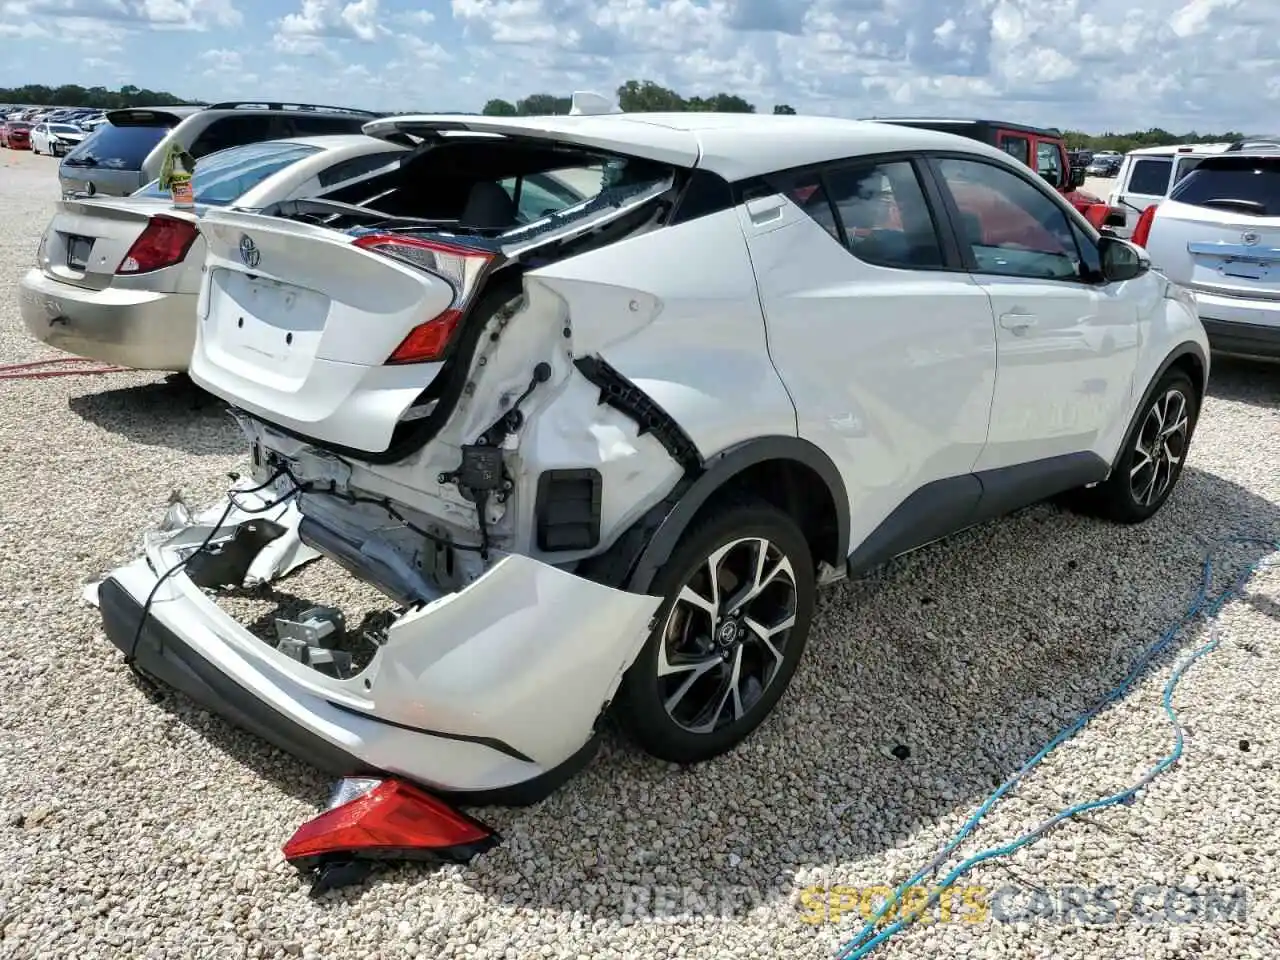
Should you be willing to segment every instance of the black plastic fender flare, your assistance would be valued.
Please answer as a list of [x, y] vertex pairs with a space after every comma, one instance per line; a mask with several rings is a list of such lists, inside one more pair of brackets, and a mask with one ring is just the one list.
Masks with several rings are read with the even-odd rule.
[[1173, 349], [1160, 364], [1150, 379], [1132, 415], [1131, 420], [1112, 459], [1111, 469], [1113, 469], [1126, 450], [1135, 430], [1139, 427], [1143, 413], [1153, 397], [1154, 391], [1160, 380], [1174, 364], [1185, 357], [1194, 357], [1199, 363], [1203, 372], [1199, 386], [1201, 406], [1207, 392], [1210, 368], [1209, 360], [1200, 344], [1194, 341], [1185, 341]]
[[[811, 442], [795, 436], [777, 435], [755, 438], [729, 448], [708, 460], [702, 473], [680, 492], [673, 506], [664, 500], [667, 511], [642, 547], [626, 581], [627, 589], [633, 592], [647, 593], [658, 571], [670, 557], [680, 539], [701, 507], [736, 476], [754, 465], [771, 460], [793, 461], [813, 470], [826, 485], [835, 505], [837, 532], [837, 556], [822, 558], [838, 567], [847, 561], [851, 525], [849, 500], [844, 482], [834, 463], [823, 450]], [[644, 518], [636, 526], [644, 524]]]

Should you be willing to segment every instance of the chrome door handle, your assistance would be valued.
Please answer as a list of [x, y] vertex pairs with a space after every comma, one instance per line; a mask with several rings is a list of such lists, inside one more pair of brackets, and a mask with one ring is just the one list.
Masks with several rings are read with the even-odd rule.
[[1001, 315], [999, 319], [1001, 326], [1007, 329], [1016, 331], [1026, 329], [1035, 326], [1038, 321], [1036, 315], [1016, 312], [1010, 312]]

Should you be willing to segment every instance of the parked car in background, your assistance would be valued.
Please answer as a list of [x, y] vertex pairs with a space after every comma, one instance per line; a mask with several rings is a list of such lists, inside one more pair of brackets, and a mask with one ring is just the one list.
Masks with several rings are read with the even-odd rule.
[[939, 118], [872, 118], [876, 121], [952, 133], [970, 138], [997, 147], [1035, 171], [1071, 202], [1096, 229], [1104, 229], [1122, 222], [1122, 212], [1112, 208], [1100, 198], [1081, 189], [1084, 183], [1085, 171], [1082, 166], [1072, 167], [1062, 132], [1053, 128], [1041, 128], [1001, 121]]
[[107, 112], [107, 122], [77, 149], [70, 151], [58, 169], [63, 192], [126, 196], [158, 176], [170, 144], [177, 144], [197, 160], [227, 147], [262, 141], [331, 134], [359, 133], [363, 123], [378, 116], [374, 113], [343, 108], [303, 104], [232, 101], [207, 106], [135, 108]]
[[[607, 710], [643, 749], [673, 762], [696, 763], [734, 748], [775, 709], [802, 658], [819, 588], [987, 518], [1068, 490], [1082, 507], [1126, 523], [1151, 517], [1175, 488], [1208, 374], [1203, 332], [1189, 303], [1130, 243], [1102, 235], [1046, 180], [998, 148], [942, 132], [821, 116], [620, 113], [553, 117], [405, 116], [369, 122], [366, 133], [423, 144], [363, 189], [379, 191], [365, 209], [314, 201], [209, 210], [193, 381], [232, 405], [248, 439], [258, 493], [236, 493], [239, 507], [286, 499], [301, 541], [387, 594], [386, 618], [346, 632], [340, 658], [289, 620], [287, 642], [256, 636], [201, 588], [240, 583], [248, 569], [180, 562], [202, 543], [253, 543], [232, 503], [223, 530], [178, 516], [97, 590], [107, 636], [143, 671], [332, 773], [382, 770], [469, 798], [545, 794], [591, 758]], [[549, 174], [587, 189], [582, 198], [524, 204], [531, 178]]]
[[61, 200], [41, 242], [36, 266], [20, 282], [19, 297], [22, 317], [30, 334], [43, 342], [76, 355], [136, 368], [181, 371], [187, 369], [195, 334], [195, 304], [204, 258], [204, 244], [195, 227], [196, 218], [211, 208], [238, 202], [250, 208], [303, 197], [322, 196], [367, 180], [372, 173], [394, 164], [404, 147], [357, 134], [262, 142], [234, 147], [204, 157], [193, 177], [195, 211], [174, 210], [170, 194], [154, 182], [127, 198], [99, 197]]
[[76, 126], [68, 123], [45, 122], [34, 125], [31, 132], [31, 143], [33, 152], [57, 156], [62, 156], [88, 136], [87, 132]]
[[1280, 153], [1235, 151], [1203, 158], [1173, 187], [1168, 199], [1148, 206], [1137, 221], [1132, 240], [1146, 247], [1152, 259], [1170, 278], [1193, 292], [1213, 350], [1224, 353], [1280, 360]]
[[31, 144], [30, 137], [31, 124], [26, 121], [18, 120], [8, 120], [0, 130], [0, 145], [12, 149], [30, 149]]
[[1148, 207], [1165, 199], [1172, 188], [1206, 158], [1230, 151], [1234, 144], [1224, 142], [1204, 144], [1185, 144], [1136, 149], [1123, 156], [1109, 201], [1124, 213], [1124, 223], [1117, 227], [1117, 235], [1131, 236], [1138, 217]]
[[1117, 176], [1124, 159], [1118, 155], [1111, 156], [1097, 156], [1093, 158], [1086, 168], [1086, 172], [1089, 176], [1109, 178]]

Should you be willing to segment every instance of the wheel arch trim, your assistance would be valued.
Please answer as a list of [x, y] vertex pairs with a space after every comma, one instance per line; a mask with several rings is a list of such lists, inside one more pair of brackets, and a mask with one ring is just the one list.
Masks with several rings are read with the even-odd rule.
[[1180, 360], [1189, 356], [1198, 362], [1203, 372], [1200, 383], [1196, 385], [1199, 389], [1199, 401], [1202, 402], [1207, 392], [1209, 373], [1209, 359], [1201, 345], [1194, 341], [1186, 341], [1171, 350], [1157, 367], [1147, 383], [1117, 449], [1111, 459], [1111, 471], [1122, 457], [1140, 423], [1144, 411], [1153, 398], [1155, 389], [1162, 377]]
[[731, 481], [752, 466], [769, 461], [792, 461], [813, 471], [826, 486], [834, 504], [836, 527], [836, 556], [821, 558], [838, 567], [843, 565], [848, 555], [851, 524], [850, 505], [844, 481], [834, 463], [823, 450], [811, 442], [795, 436], [778, 435], [754, 438], [729, 448], [708, 459], [703, 472], [694, 479], [660, 523], [641, 551], [628, 581], [629, 589], [646, 592], [661, 566], [669, 559], [681, 537], [701, 508]]

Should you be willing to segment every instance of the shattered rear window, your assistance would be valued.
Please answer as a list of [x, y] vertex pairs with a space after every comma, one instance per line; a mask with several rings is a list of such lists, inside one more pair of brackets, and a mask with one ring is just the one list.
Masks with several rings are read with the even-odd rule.
[[499, 238], [505, 248], [522, 246], [572, 225], [585, 229], [597, 218], [605, 218], [626, 206], [642, 203], [670, 189], [674, 183], [674, 172], [668, 167], [639, 159], [617, 158], [609, 160], [594, 168], [576, 168], [572, 179], [563, 171], [553, 171], [541, 177], [557, 177], [560, 186], [568, 185], [584, 193], [589, 193], [589, 185], [584, 190], [583, 175], [598, 170], [600, 179], [594, 193], [581, 200], [502, 233]]

